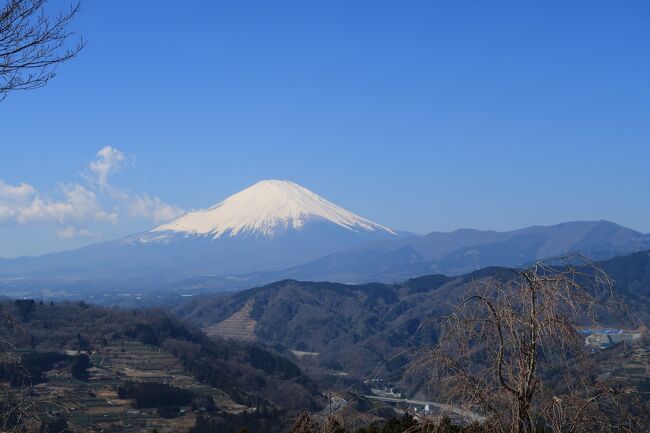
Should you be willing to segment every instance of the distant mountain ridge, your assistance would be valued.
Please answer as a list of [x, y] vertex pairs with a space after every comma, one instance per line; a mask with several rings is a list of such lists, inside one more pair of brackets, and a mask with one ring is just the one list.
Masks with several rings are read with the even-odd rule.
[[94, 244], [79, 249], [40, 256], [0, 260], [0, 289], [15, 296], [32, 296], [35, 290], [74, 293], [74, 296], [117, 290], [142, 293], [191, 289], [192, 293], [229, 289], [240, 289], [288, 278], [303, 280], [351, 282], [392, 282], [430, 273], [458, 275], [488, 266], [522, 266], [538, 259], [570, 253], [582, 253], [594, 259], [605, 259], [650, 248], [650, 236], [606, 221], [577, 221], [548, 226], [536, 226], [505, 232], [462, 229], [449, 233], [435, 232], [421, 236], [394, 230], [348, 211], [295, 183], [284, 180], [263, 180], [206, 209], [193, 211], [149, 231], [132, 235], [122, 239]]
[[393, 240], [374, 242], [347, 249], [283, 271], [276, 275], [285, 278], [320, 280], [325, 279], [354, 282], [375, 281], [397, 281], [414, 276], [431, 273], [441, 273], [449, 275], [458, 275], [489, 266], [523, 266], [536, 260], [573, 253], [583, 254], [594, 260], [601, 260], [650, 248], [650, 236], [607, 221], [577, 221], [548, 226], [534, 226], [518, 230], [504, 232], [463, 229], [448, 233], [439, 232]]

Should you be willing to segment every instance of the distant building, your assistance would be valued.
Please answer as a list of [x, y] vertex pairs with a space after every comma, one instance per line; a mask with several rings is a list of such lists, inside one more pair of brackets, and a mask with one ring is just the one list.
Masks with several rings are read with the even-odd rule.
[[631, 344], [635, 341], [641, 338], [642, 334], [638, 332], [631, 332], [620, 330], [617, 332], [611, 332], [611, 330], [606, 330], [610, 332], [595, 332], [587, 336], [585, 340], [585, 345], [592, 348], [604, 350], [621, 343]]

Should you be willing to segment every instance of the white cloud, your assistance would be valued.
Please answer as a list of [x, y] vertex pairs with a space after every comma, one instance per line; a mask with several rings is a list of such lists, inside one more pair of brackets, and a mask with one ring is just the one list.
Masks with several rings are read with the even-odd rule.
[[61, 229], [57, 232], [58, 236], [63, 239], [71, 239], [77, 237], [93, 238], [97, 238], [98, 235], [88, 230], [84, 229], [78, 229], [72, 226], [68, 226]]
[[120, 206], [124, 206], [129, 216], [147, 219], [155, 223], [171, 220], [183, 214], [183, 210], [173, 205], [166, 203], [157, 197], [144, 194], [132, 196], [127, 192], [123, 191], [109, 183], [108, 179], [109, 175], [120, 170], [125, 166], [134, 164], [135, 156], [127, 157], [122, 151], [110, 146], [106, 146], [97, 153], [97, 160], [90, 162], [89, 167], [93, 175], [89, 178], [92, 183], [98, 185], [100, 190], [114, 200], [117, 201]]
[[14, 206], [4, 203], [0, 202], [0, 223], [7, 221], [13, 218], [15, 211]]
[[100, 222], [117, 225], [119, 220], [126, 217], [144, 218], [156, 223], [171, 220], [183, 214], [183, 210], [156, 197], [146, 194], [137, 194], [133, 195], [110, 184], [108, 180], [110, 175], [133, 163], [135, 157], [127, 157], [122, 151], [107, 145], [96, 154], [97, 159], [89, 163], [90, 172], [82, 175], [86, 184], [74, 183], [60, 185], [54, 195], [44, 195], [31, 185], [26, 183], [11, 185], [0, 180], [0, 223], [12, 223], [22, 225], [45, 222], [61, 224], [58, 234], [60, 238], [83, 237], [96, 237], [93, 233], [83, 228], [88, 224]]
[[106, 146], [99, 151], [96, 155], [97, 159], [89, 163], [89, 168], [94, 175], [96, 181], [101, 188], [104, 188], [107, 184], [108, 177], [109, 175], [118, 171], [128, 165], [129, 163], [124, 153], [117, 149], [111, 146]]
[[36, 189], [31, 185], [24, 183], [14, 186], [8, 184], [0, 180], [0, 201], [4, 200], [16, 202], [20, 202], [26, 200], [32, 196], [36, 193]]
[[59, 230], [58, 231], [57, 233], [60, 238], [65, 239], [70, 239], [75, 237], [76, 235], [76, 230], [73, 226], [68, 226], [64, 228]]
[[[62, 224], [72, 222], [82, 222], [92, 220], [108, 222], [114, 225], [118, 223], [118, 215], [114, 212], [108, 212], [103, 209], [94, 192], [79, 184], [71, 184], [61, 186], [62, 199], [57, 200], [42, 196], [34, 189], [27, 200], [21, 196], [17, 199], [15, 194], [11, 196], [0, 196], [0, 221], [13, 221], [23, 225], [36, 222], [57, 222]], [[4, 183], [8, 190], [15, 190], [21, 186], [13, 187]]]
[[128, 204], [128, 211], [131, 216], [144, 218], [157, 223], [160, 222], [165, 222], [181, 216], [184, 212], [182, 209], [164, 202], [155, 196], [149, 196], [147, 193], [133, 197]]

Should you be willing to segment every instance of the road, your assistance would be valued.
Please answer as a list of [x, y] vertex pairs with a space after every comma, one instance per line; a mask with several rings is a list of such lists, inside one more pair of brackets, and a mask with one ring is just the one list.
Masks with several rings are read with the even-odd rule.
[[441, 403], [416, 400], [403, 399], [387, 397], [383, 397], [374, 395], [365, 395], [364, 397], [369, 399], [387, 402], [402, 403], [412, 404], [414, 405], [435, 407], [440, 409], [443, 411], [454, 413], [463, 418], [471, 422], [477, 422], [481, 423], [485, 421], [485, 417], [475, 413], [456, 406]]

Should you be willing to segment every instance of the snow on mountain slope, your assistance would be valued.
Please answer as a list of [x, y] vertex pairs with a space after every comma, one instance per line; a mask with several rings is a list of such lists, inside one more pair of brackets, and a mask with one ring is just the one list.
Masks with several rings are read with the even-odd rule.
[[149, 241], [156, 238], [150, 235], [163, 232], [174, 232], [189, 235], [209, 236], [215, 239], [225, 236], [261, 236], [272, 238], [288, 229], [301, 230], [309, 221], [325, 221], [354, 232], [377, 232], [389, 235], [397, 235], [394, 231], [350, 212], [326, 200], [309, 190], [293, 182], [280, 180], [263, 180], [231, 196], [214, 206], [208, 209], [191, 212], [177, 219], [153, 229], [150, 233]]

